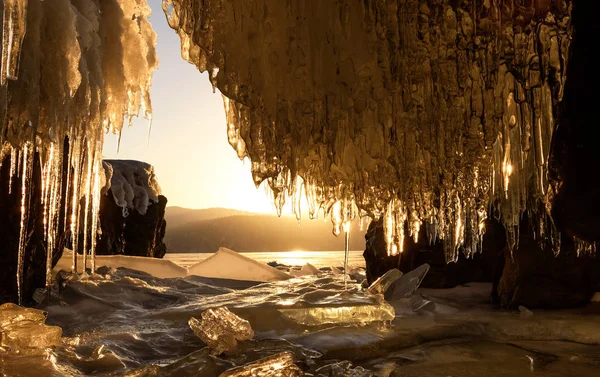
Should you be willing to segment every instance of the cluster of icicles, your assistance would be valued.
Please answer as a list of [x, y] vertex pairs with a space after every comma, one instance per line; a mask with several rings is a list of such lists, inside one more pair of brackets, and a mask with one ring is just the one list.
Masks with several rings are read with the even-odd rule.
[[158, 63], [155, 50], [156, 36], [149, 22], [150, 8], [145, 0], [3, 0], [0, 102], [0, 152], [0, 162], [10, 155], [10, 190], [19, 179], [21, 191], [10, 194], [21, 196], [21, 227], [18, 255], [17, 280], [20, 302], [24, 259], [30, 220], [28, 216], [32, 198], [32, 182], [36, 161], [40, 162], [44, 233], [47, 244], [47, 285], [51, 278], [52, 255], [57, 247], [57, 234], [69, 230], [74, 251], [73, 271], [78, 271], [76, 252], [83, 251], [83, 272], [89, 262], [94, 270], [95, 245], [98, 228], [98, 213], [101, 189], [106, 185], [101, 154], [105, 132], [120, 133], [125, 120], [129, 121], [141, 111], [149, 119], [151, 112], [149, 89], [153, 72]]
[[[468, 258], [480, 249], [487, 218], [494, 215], [506, 228], [508, 248], [518, 247], [520, 218], [526, 213], [538, 239], [558, 253], [561, 239], [546, 209], [553, 189], [548, 177], [548, 162], [557, 106], [562, 100], [572, 32], [570, 21], [572, 1], [564, 0], [552, 2], [442, 1], [434, 2], [406, 1], [344, 0], [333, 2], [307, 0], [289, 3], [278, 0], [227, 2], [220, 0], [162, 0], [169, 25], [180, 35], [182, 57], [208, 73], [213, 87], [223, 92], [229, 142], [241, 159], [249, 157], [256, 186], [266, 181], [278, 211], [290, 196], [296, 216], [300, 218], [300, 197], [305, 194], [310, 205], [309, 216], [315, 218], [320, 209], [333, 220], [333, 234], [340, 235], [343, 225], [357, 217], [383, 218], [388, 255], [402, 253], [407, 235], [417, 240], [423, 229], [430, 243], [442, 238], [447, 261], [456, 261], [461, 250]], [[591, 252], [594, 246], [579, 244], [578, 251]]]

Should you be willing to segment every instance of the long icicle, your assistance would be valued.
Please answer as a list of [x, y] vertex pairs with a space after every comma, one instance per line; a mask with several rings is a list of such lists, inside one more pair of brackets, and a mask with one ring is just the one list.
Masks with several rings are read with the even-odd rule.
[[26, 238], [28, 218], [29, 185], [33, 159], [30, 155], [30, 147], [30, 143], [28, 142], [24, 144], [22, 155], [23, 160], [22, 165], [22, 176], [21, 209], [20, 232], [17, 265], [17, 284], [18, 304], [22, 306], [22, 287], [24, 267], [25, 248], [27, 243]]
[[347, 278], [348, 274], [349, 252], [349, 239], [350, 227], [350, 223], [349, 221], [344, 223], [343, 228], [344, 226], [345, 240], [345, 246], [344, 267], [344, 289], [347, 290]]

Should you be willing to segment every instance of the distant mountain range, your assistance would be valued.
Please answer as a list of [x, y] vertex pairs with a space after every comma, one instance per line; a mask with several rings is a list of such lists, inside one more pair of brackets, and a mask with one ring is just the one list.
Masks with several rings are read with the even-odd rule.
[[[344, 249], [344, 236], [335, 237], [332, 233], [332, 225], [330, 221], [303, 219], [300, 226], [295, 217], [254, 213], [222, 208], [198, 209], [190, 209], [179, 207], [167, 207], [165, 216], [167, 223], [165, 242], [170, 253], [205, 253], [216, 252], [221, 246], [240, 252], [308, 250], [306, 251], [335, 251]], [[355, 221], [350, 232], [350, 250], [360, 250], [365, 248], [364, 232], [359, 230], [358, 221]]]

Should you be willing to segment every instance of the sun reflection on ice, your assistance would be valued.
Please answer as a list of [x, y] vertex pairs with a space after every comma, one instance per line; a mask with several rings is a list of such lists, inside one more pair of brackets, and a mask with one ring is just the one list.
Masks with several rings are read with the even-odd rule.
[[292, 251], [286, 252], [284, 257], [280, 258], [280, 263], [287, 265], [302, 266], [308, 263], [309, 253], [302, 250], [296, 250]]

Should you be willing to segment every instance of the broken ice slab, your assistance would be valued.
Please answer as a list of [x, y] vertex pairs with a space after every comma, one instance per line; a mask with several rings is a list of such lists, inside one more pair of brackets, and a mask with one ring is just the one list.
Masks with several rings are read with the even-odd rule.
[[342, 275], [343, 273], [343, 271], [336, 267], [334, 266], [330, 266], [332, 274], [337, 275]]
[[245, 365], [228, 370], [220, 374], [219, 377], [299, 377], [304, 376], [303, 371], [295, 365], [293, 355], [291, 352], [283, 352], [278, 354], [272, 355], [258, 360]]
[[0, 306], [0, 328], [3, 328], [11, 324], [16, 323], [22, 321], [30, 321], [35, 322], [41, 324], [45, 323], [46, 317], [46, 313], [40, 310], [29, 308], [25, 308], [12, 303], [6, 303], [1, 305]]
[[0, 306], [0, 346], [9, 348], [13, 351], [25, 353], [54, 346], [60, 343], [63, 330], [59, 327], [45, 325], [46, 316], [45, 312], [39, 310], [28, 308], [23, 308], [11, 303], [7, 303]]
[[401, 277], [403, 273], [397, 269], [393, 269], [388, 271], [374, 282], [370, 285], [367, 291], [371, 294], [384, 294], [390, 286], [393, 283]]
[[237, 316], [224, 307], [219, 307], [206, 310], [201, 315], [201, 319], [191, 318], [188, 323], [196, 336], [197, 336], [211, 348], [213, 353], [217, 355], [235, 349], [238, 341], [253, 339], [254, 333], [249, 322]]
[[429, 270], [429, 264], [423, 264], [417, 268], [403, 275], [398, 279], [393, 282], [385, 293], [385, 299], [389, 301], [405, 298], [412, 296], [418, 288]]
[[292, 307], [284, 309], [278, 309], [281, 314], [297, 323], [307, 326], [316, 326], [326, 324], [364, 324], [379, 321], [392, 321], [395, 317], [395, 309], [385, 301], [382, 300], [378, 302], [362, 303], [351, 302], [353, 301], [328, 304], [324, 304], [301, 307]]
[[[265, 264], [226, 248], [221, 247], [215, 254], [201, 262], [189, 267], [189, 275], [195, 275], [204, 277], [263, 282], [269, 282], [287, 280], [293, 277], [291, 275]], [[227, 269], [222, 267], [227, 265]]]
[[[105, 266], [113, 269], [124, 268], [145, 272], [157, 278], [176, 278], [188, 276], [188, 269], [177, 265], [173, 262], [168, 260], [153, 258], [135, 256], [115, 255], [105, 255], [101, 256], [96, 256], [96, 266]], [[73, 252], [65, 248], [60, 259], [53, 269], [53, 275], [55, 278], [61, 270], [67, 271], [71, 271], [71, 267], [73, 263]], [[82, 255], [78, 255], [78, 266], [82, 266], [83, 262]]]
[[300, 270], [291, 270], [290, 269], [289, 274], [295, 277], [300, 277], [305, 276], [316, 275], [320, 273], [321, 273], [321, 271], [310, 263], [307, 263], [302, 266]]

